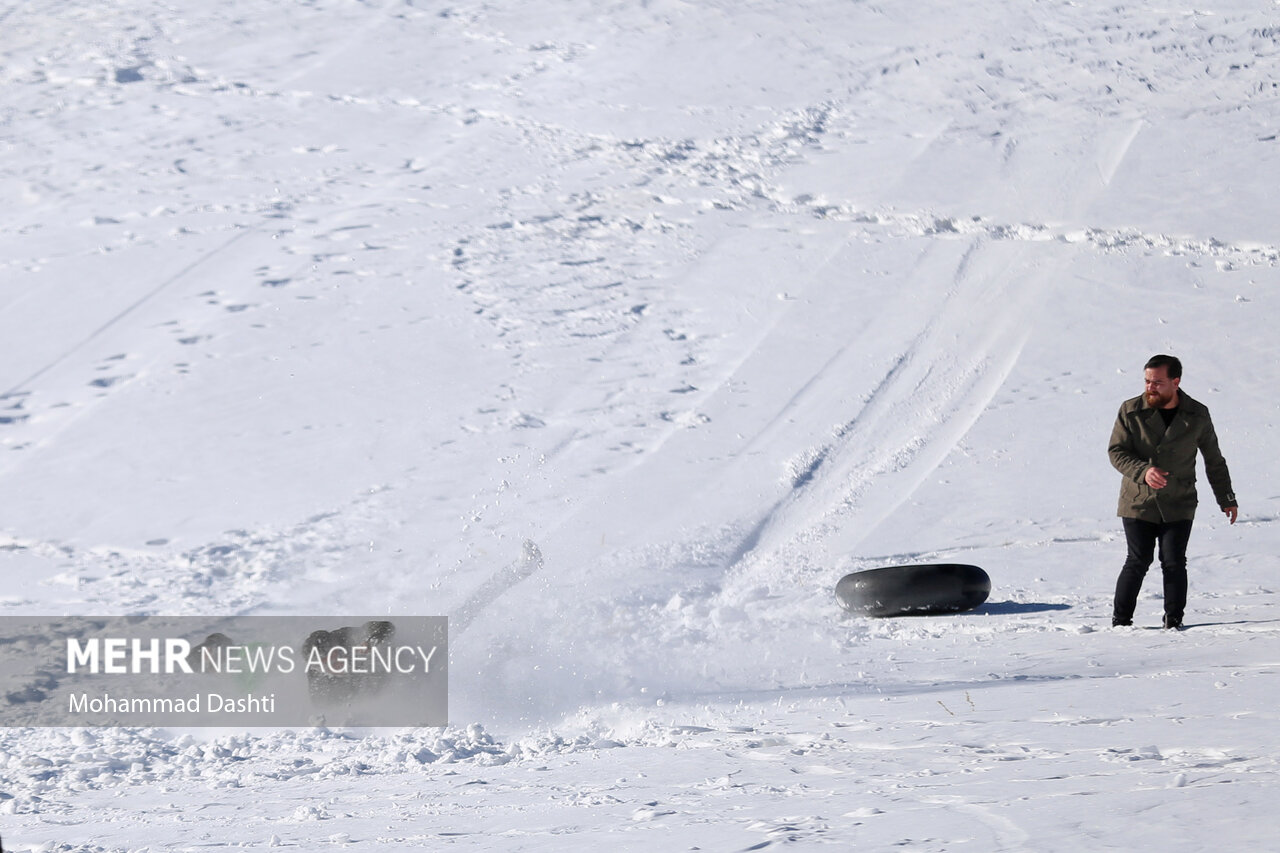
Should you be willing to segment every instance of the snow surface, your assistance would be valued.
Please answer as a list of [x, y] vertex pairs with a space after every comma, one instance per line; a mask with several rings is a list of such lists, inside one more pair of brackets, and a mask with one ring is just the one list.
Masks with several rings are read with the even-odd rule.
[[[222, 849], [743, 850], [820, 847], [925, 851], [1276, 849], [1277, 845], [1280, 502], [1273, 451], [1280, 352], [1273, 330], [1280, 273], [1280, 32], [1275, 5], [1237, 0], [1172, 3], [703, 0], [650, 2], [42, 0], [0, 8], [0, 612], [11, 614], [439, 613], [451, 616], [451, 727], [438, 730], [0, 730], [0, 832], [8, 851], [117, 851]], [[1110, 596], [1123, 551], [1105, 442], [1118, 403], [1140, 391], [1141, 363], [1160, 350], [1185, 359], [1185, 388], [1212, 408], [1244, 512], [1234, 528], [1205, 505], [1192, 540], [1188, 632], [1159, 632], [1158, 569], [1147, 582], [1135, 629], [1109, 628]], [[994, 579], [989, 603], [956, 617], [874, 620], [842, 615], [830, 591], [845, 571], [918, 559], [979, 563]]]

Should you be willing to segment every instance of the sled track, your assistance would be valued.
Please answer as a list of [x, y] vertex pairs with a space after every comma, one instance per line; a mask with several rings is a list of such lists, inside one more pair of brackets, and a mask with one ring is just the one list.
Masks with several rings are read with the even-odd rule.
[[[992, 264], [987, 242], [979, 237], [953, 265], [949, 287], [917, 335], [906, 344], [852, 418], [836, 428], [830, 441], [809, 451], [810, 465], [793, 481], [793, 486], [751, 529], [732, 556], [729, 565], [753, 563], [751, 555], [769, 553], [794, 540], [803, 540], [805, 551], [816, 546], [826, 563], [850, 551], [901, 505], [975, 424], [1014, 366], [1030, 332], [1029, 316], [1039, 288], [1035, 283], [1021, 288], [1016, 282], [1028, 272], [1015, 251], [1013, 263]], [[846, 358], [834, 360], [809, 385], [826, 394], [857, 366], [846, 362], [868, 354], [851, 351]], [[928, 263], [917, 274], [927, 280], [934, 268]], [[998, 251], [997, 262], [1009, 255]]]
[[[799, 454], [807, 463], [792, 473], [789, 486], [763, 513], [747, 519], [737, 544], [726, 548], [722, 564], [728, 578], [747, 583], [796, 563], [794, 549], [829, 569], [905, 502], [978, 420], [1016, 363], [1033, 325], [1032, 316], [1041, 294], [1034, 247], [976, 237], [969, 240], [927, 241], [913, 269], [841, 336], [827, 342], [827, 355], [814, 358], [812, 372], [758, 403], [749, 416], [755, 425], [728, 454], [715, 440], [722, 410], [737, 413], [734, 387], [751, 387], [795, 335], [847, 304], [849, 292], [834, 296], [840, 276], [815, 288], [814, 298], [797, 301], [792, 313], [766, 331], [700, 396], [697, 407], [714, 413], [711, 426], [694, 431], [669, 425], [652, 438], [646, 452], [615, 472], [604, 486], [646, 496], [646, 507], [668, 505], [688, 523], [698, 524], [698, 510], [688, 496], [704, 489], [745, 490], [759, 483], [761, 461]], [[542, 558], [525, 554], [480, 583], [450, 615], [451, 632], [459, 633], [481, 617], [507, 590], [540, 570]], [[599, 537], [588, 500], [538, 538], [548, 554], [589, 554], [585, 531]], [[799, 447], [794, 424], [837, 423], [821, 444]], [[907, 315], [915, 319], [915, 335], [895, 341], [882, 333]], [[700, 480], [680, 480], [689, 461], [697, 462]], [[851, 376], [868, 389], [860, 400], [849, 393]], [[869, 365], [878, 365], [879, 376], [868, 381]], [[706, 463], [707, 454], [718, 455], [720, 463]]]

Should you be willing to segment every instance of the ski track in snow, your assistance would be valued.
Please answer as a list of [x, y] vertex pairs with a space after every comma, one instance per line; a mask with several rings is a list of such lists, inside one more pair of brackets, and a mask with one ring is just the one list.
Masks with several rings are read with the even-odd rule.
[[[509, 702], [501, 736], [464, 724], [437, 731], [179, 733], [138, 729], [11, 729], [0, 732], [0, 809], [7, 843], [20, 833], [48, 853], [209, 846], [562, 849], [565, 844], [649, 849], [677, 838], [715, 850], [827, 843], [917, 850], [1139, 847], [1155, 838], [1195, 850], [1229, 837], [1243, 849], [1275, 840], [1239, 817], [1263, 811], [1280, 778], [1273, 753], [1274, 591], [1249, 587], [1277, 515], [1246, 519], [1255, 552], [1203, 566], [1227, 591], [1196, 590], [1200, 624], [1179, 637], [1105, 630], [1107, 591], [1090, 580], [1013, 577], [979, 613], [943, 620], [839, 620], [829, 598], [833, 572], [877, 563], [1056, 550], [1075, 567], [1114, 563], [1115, 537], [1092, 518], [1059, 536], [1005, 526], [950, 545], [872, 556], [859, 547], [919, 491], [999, 401], [1061, 292], [1053, 281], [1130, 259], [1183, 261], [1211, 280], [1207, 297], [1235, 307], [1265, 294], [1224, 276], [1275, 281], [1277, 244], [1174, 224], [1115, 225], [1089, 204], [1124, 189], [1160, 128], [1221, 120], [1244, 162], [1274, 163], [1277, 30], [1261, 11], [1211, 13], [1059, 5], [1032, 13], [996, 6], [941, 30], [895, 19], [907, 12], [855, 10], [869, 29], [843, 40], [834, 7], [657, 3], [572, 18], [579, 30], [504, 5], [410, 3], [225, 4], [184, 12], [147, 2], [0, 10], [7, 37], [0, 83], [15, 94], [0, 110], [5, 187], [18, 202], [0, 213], [0, 298], [12, 340], [39, 318], [50, 330], [10, 359], [0, 386], [0, 477], [21, 478], [95, 422], [210, 371], [261, 333], [310, 347], [331, 341], [297, 332], [316, 306], [358, 318], [360, 332], [405, 333], [475, 320], [506, 381], [443, 417], [423, 455], [474, 454], [459, 495], [416, 474], [321, 502], [298, 521], [230, 529], [205, 543], [91, 544], [0, 527], [0, 555], [45, 570], [35, 592], [0, 599], [11, 613], [45, 607], [91, 612], [246, 613], [343, 600], [363, 568], [396, 565], [376, 547], [435, 548], [434, 575], [376, 575], [404, 602], [445, 610], [494, 663], [479, 699]], [[566, 564], [557, 553], [610, 488], [671, 477], [669, 514], [689, 516], [657, 542], [629, 541], [597, 566]], [[743, 306], [693, 293], [697, 268], [746, 232], [782, 251], [841, 247], [806, 278], [742, 279]], [[778, 56], [803, 49], [808, 67], [778, 75], [741, 66], [758, 91], [717, 105], [682, 85], [720, 73], [702, 64], [707, 33], [755, 29]], [[1089, 797], [1130, 816], [1188, 805], [1214, 817], [1156, 837], [1141, 822], [1080, 820]], [[1012, 214], [962, 182], [970, 165], [977, 185], [1044, 178], [1039, 199]], [[765, 400], [750, 394], [809, 330], [809, 371]], [[723, 517], [678, 479], [693, 464], [749, 513]], [[805, 177], [824, 156], [884, 163], [887, 175]], [[610, 74], [614, 55], [673, 89], [655, 100]], [[467, 541], [436, 545], [456, 528], [409, 536], [435, 502]], [[862, 285], [886, 258], [914, 263], [882, 291]], [[842, 339], [821, 321], [860, 298], [863, 310]], [[879, 27], [912, 32], [911, 44], [875, 43]], [[1060, 156], [1059, 186], [1039, 173]]]

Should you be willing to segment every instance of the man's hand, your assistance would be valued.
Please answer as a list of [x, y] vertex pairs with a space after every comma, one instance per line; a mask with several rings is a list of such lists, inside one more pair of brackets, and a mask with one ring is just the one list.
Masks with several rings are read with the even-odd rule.
[[1146, 470], [1144, 477], [1146, 484], [1152, 488], [1158, 490], [1164, 488], [1168, 482], [1167, 476], [1169, 472], [1159, 469], [1153, 465]]
[[1238, 516], [1238, 506], [1223, 507], [1224, 514], [1230, 519], [1230, 524], [1235, 524]]

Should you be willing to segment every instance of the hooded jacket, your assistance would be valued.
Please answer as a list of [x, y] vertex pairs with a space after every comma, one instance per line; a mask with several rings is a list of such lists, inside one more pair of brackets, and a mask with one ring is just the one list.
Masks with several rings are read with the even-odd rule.
[[[1117, 515], [1156, 523], [1193, 519], [1198, 501], [1196, 487], [1196, 453], [1203, 455], [1207, 477], [1217, 502], [1223, 510], [1237, 505], [1226, 462], [1221, 453], [1209, 409], [1180, 390], [1176, 416], [1167, 428], [1159, 411], [1149, 406], [1142, 395], [1126, 401], [1121, 406], [1110, 438], [1109, 455], [1111, 463], [1123, 476]], [[1145, 474], [1152, 465], [1168, 472], [1168, 484], [1156, 491], [1145, 483]]]

